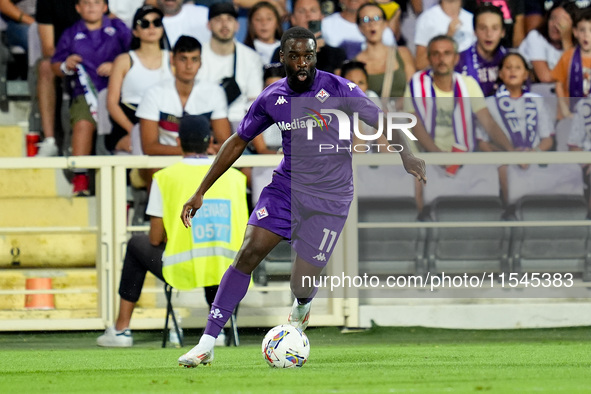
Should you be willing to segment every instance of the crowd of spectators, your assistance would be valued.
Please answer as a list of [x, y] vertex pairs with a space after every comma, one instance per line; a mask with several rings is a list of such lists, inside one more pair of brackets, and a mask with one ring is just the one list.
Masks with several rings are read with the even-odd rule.
[[[283, 30], [293, 25], [308, 28], [316, 35], [318, 51], [317, 68], [361, 83], [367, 94], [383, 100], [385, 110], [400, 109], [418, 114], [415, 149], [422, 151], [544, 151], [556, 149], [554, 125], [562, 118], [573, 118], [575, 134], [566, 137], [568, 150], [588, 150], [589, 105], [585, 99], [591, 91], [591, 9], [588, 1], [498, 0], [403, 0], [399, 2], [384, 0], [233, 0], [185, 0], [0, 0], [0, 10], [5, 23], [4, 42], [9, 48], [20, 47], [27, 52], [32, 45], [41, 48], [33, 70], [37, 83], [31, 99], [38, 101], [42, 137], [39, 156], [95, 154], [98, 133], [105, 150], [112, 154], [180, 154], [174, 138], [183, 115], [205, 114], [210, 119], [213, 136], [208, 152], [212, 155], [235, 130], [256, 97], [272, 79], [281, 77], [280, 41]], [[280, 153], [278, 130], [264, 132], [252, 143], [251, 154]], [[546, 84], [548, 94], [557, 96], [557, 111], [545, 111], [534, 88]], [[89, 194], [88, 176], [82, 169], [73, 179], [73, 192], [78, 195]], [[72, 138], [64, 147], [63, 130], [68, 128], [58, 116], [65, 97]], [[142, 175], [148, 185], [153, 170]], [[28, 34], [29, 26], [36, 25], [35, 34]]]

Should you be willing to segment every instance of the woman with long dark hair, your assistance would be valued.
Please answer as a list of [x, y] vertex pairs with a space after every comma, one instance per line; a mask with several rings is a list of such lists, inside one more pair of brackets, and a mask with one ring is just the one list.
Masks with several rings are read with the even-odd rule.
[[114, 152], [120, 151], [131, 152], [131, 130], [139, 121], [135, 115], [135, 111], [140, 102], [144, 92], [153, 85], [166, 78], [172, 78], [169, 55], [168, 51], [163, 49], [163, 39], [164, 31], [162, 23], [163, 14], [161, 10], [150, 5], [146, 5], [136, 11], [133, 20], [132, 30], [133, 38], [130, 52], [119, 55], [115, 60], [109, 81], [107, 97], [107, 106], [111, 119], [113, 128], [111, 133], [105, 137], [105, 145], [108, 150]]
[[531, 63], [536, 79], [540, 82], [553, 82], [551, 75], [551, 70], [555, 67], [563, 52], [573, 47], [575, 40], [573, 34], [573, 26], [574, 16], [578, 8], [574, 2], [566, 0], [555, 4], [547, 13], [545, 22], [538, 29], [530, 31], [525, 39], [519, 47], [519, 52]]
[[366, 3], [360, 7], [357, 13], [357, 23], [361, 32], [366, 40], [366, 49], [357, 55], [355, 60], [365, 63], [368, 76], [369, 89], [374, 91], [382, 98], [394, 97], [403, 97], [407, 83], [415, 72], [414, 61], [408, 49], [404, 47], [393, 47], [385, 45], [382, 41], [382, 35], [387, 26], [386, 16], [382, 8], [374, 3]]

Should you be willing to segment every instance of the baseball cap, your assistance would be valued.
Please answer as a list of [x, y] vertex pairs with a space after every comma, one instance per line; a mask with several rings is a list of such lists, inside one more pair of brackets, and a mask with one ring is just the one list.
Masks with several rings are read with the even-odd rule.
[[236, 18], [239, 16], [234, 6], [231, 2], [224, 2], [212, 4], [209, 8], [209, 12], [208, 21], [220, 15], [224, 14], [228, 14]]
[[210, 121], [205, 115], [193, 115], [185, 114], [180, 120], [178, 134], [182, 144], [186, 143], [199, 145], [202, 144], [207, 147], [211, 136]]

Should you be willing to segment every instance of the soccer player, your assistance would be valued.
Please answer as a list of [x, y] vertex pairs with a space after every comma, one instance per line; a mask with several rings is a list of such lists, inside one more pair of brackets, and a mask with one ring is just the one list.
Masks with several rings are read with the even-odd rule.
[[[252, 272], [267, 254], [283, 239], [289, 240], [296, 254], [292, 269], [290, 285], [296, 299], [288, 319], [290, 324], [303, 330], [308, 324], [311, 301], [318, 289], [302, 284], [302, 276], [313, 277], [319, 275], [329, 259], [347, 217], [353, 193], [351, 157], [351, 132], [348, 126], [346, 140], [341, 131], [341, 125], [351, 125], [351, 113], [358, 113], [359, 119], [379, 129], [383, 114], [354, 83], [333, 75], [316, 69], [316, 42], [314, 34], [302, 27], [293, 27], [285, 32], [281, 41], [280, 60], [285, 66], [287, 77], [272, 84], [262, 92], [252, 105], [234, 135], [225, 142], [200, 186], [183, 207], [181, 218], [185, 226], [189, 227], [209, 188], [238, 158], [251, 140], [269, 126], [276, 123], [282, 131], [283, 160], [275, 171], [272, 182], [263, 190], [246, 229], [244, 241], [233, 263], [225, 273], [211, 309], [205, 331], [198, 344], [178, 360], [180, 365], [190, 367], [209, 363], [213, 360], [215, 339], [227, 321], [235, 307], [247, 292]], [[410, 152], [404, 139], [395, 132], [391, 139], [403, 149], [400, 153], [405, 170], [425, 183], [425, 163]], [[348, 114], [338, 119], [336, 115], [329, 117], [324, 110], [339, 110]]]

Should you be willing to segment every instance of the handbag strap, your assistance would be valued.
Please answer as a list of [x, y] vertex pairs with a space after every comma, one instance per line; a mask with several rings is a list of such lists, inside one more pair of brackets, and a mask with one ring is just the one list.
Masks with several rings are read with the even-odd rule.
[[396, 57], [396, 51], [394, 47], [388, 47], [388, 51], [387, 55], [385, 72], [384, 73], [384, 77], [382, 86], [381, 95], [382, 98], [389, 98], [390, 96], [392, 85], [394, 72], [398, 65]]
[[235, 78], [236, 73], [237, 55], [237, 51], [236, 47], [237, 47], [236, 43], [234, 43], [234, 51], [233, 68], [233, 73], [232, 78], [236, 79]]

